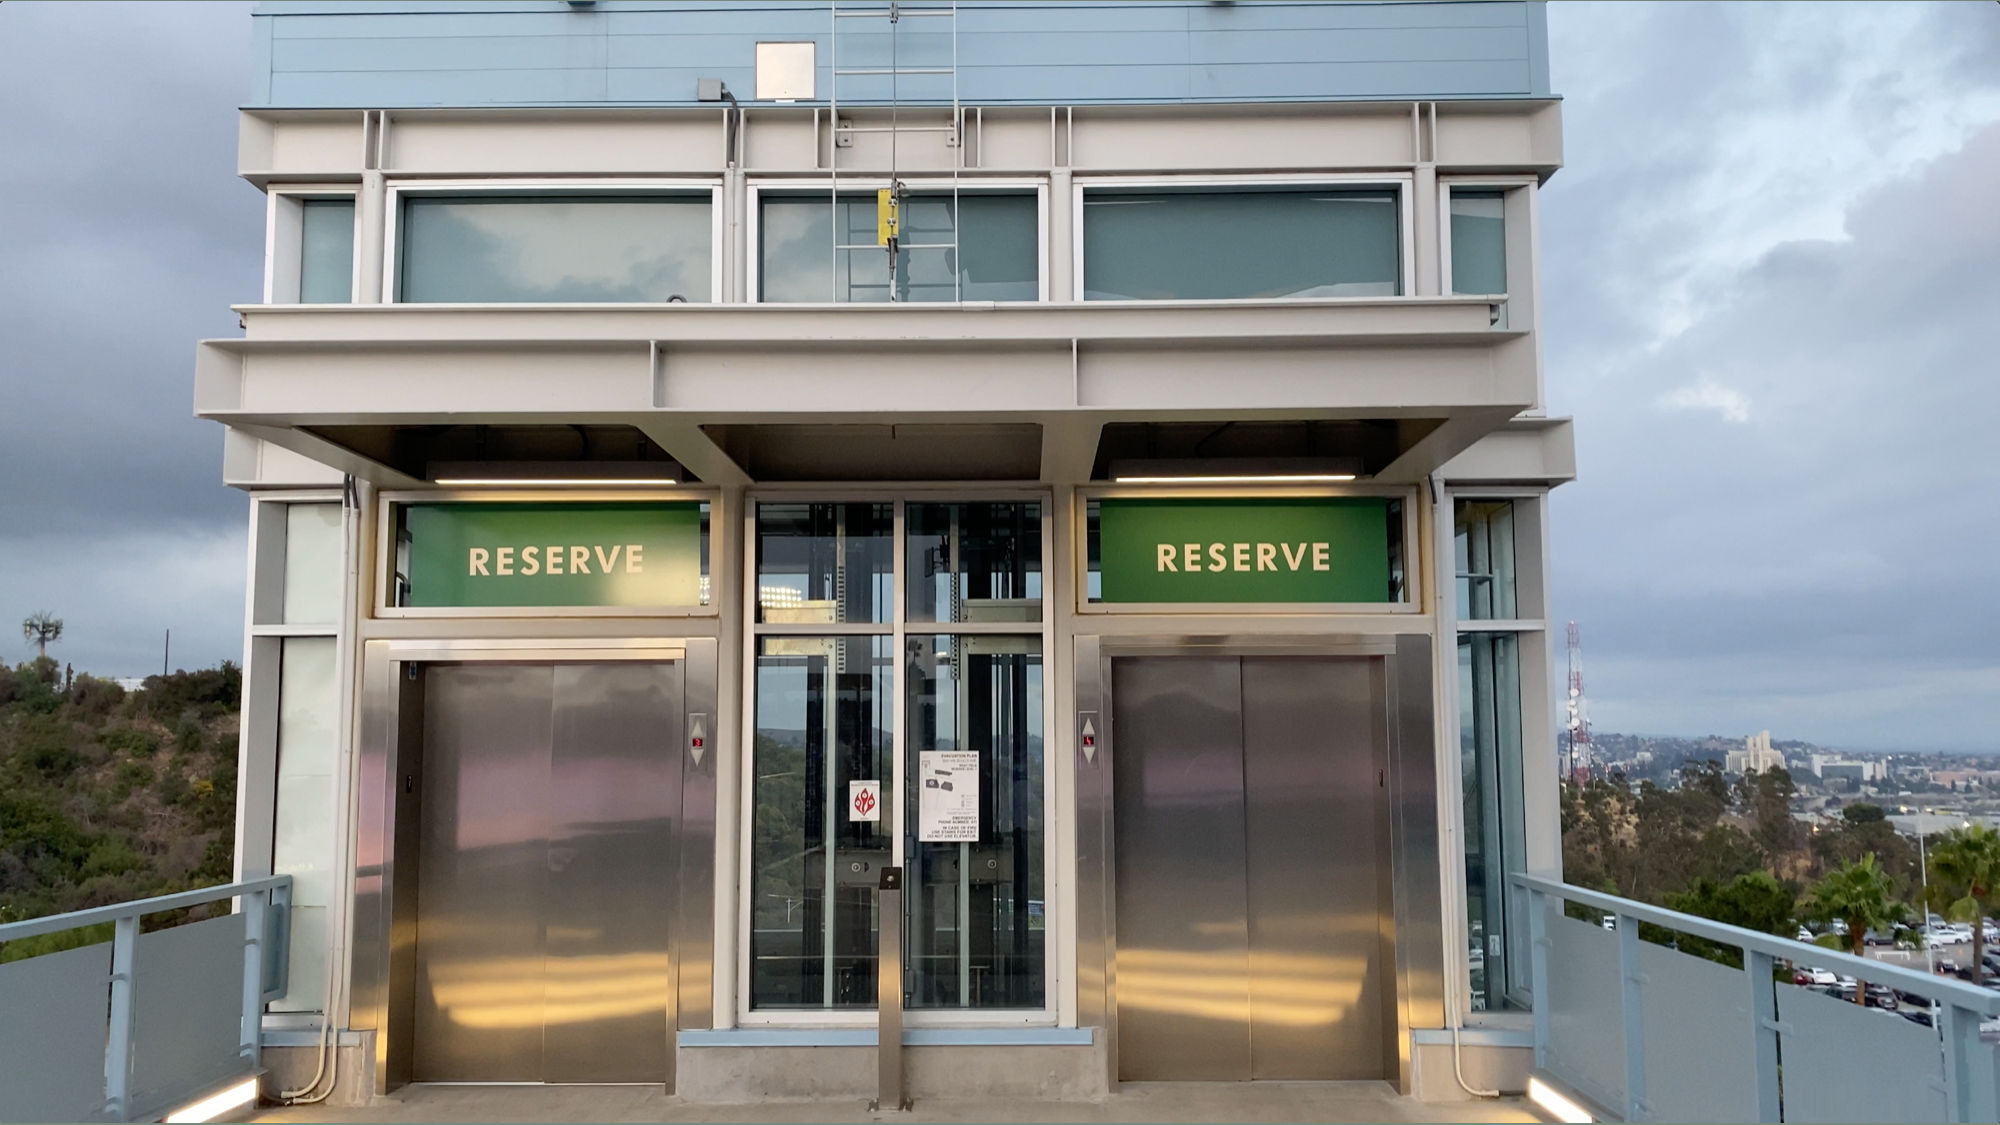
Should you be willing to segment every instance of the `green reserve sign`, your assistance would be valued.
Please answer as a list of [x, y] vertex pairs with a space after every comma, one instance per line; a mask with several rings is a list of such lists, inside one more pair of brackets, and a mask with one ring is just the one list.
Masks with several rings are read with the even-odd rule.
[[1391, 501], [1381, 498], [1104, 499], [1099, 506], [1101, 597], [1105, 603], [1380, 603], [1392, 600], [1390, 549]]
[[405, 508], [404, 529], [408, 541], [406, 605], [416, 607], [650, 607], [698, 605], [701, 600], [701, 504], [690, 502], [513, 503], [509, 502], [411, 504]]

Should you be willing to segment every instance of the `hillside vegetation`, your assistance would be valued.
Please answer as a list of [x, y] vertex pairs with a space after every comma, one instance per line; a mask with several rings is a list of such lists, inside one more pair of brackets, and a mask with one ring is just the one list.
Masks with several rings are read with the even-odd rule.
[[[241, 671], [234, 665], [146, 678], [143, 690], [127, 693], [116, 683], [81, 674], [68, 683], [53, 660], [39, 659], [10, 669], [0, 665], [0, 923], [225, 883], [232, 874]], [[102, 938], [100, 933], [80, 931], [8, 943], [0, 949], [0, 962]]]

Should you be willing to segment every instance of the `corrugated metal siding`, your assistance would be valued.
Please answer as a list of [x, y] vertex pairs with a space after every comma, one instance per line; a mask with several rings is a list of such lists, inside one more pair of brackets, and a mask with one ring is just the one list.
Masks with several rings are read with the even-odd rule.
[[[959, 5], [958, 92], [962, 101], [984, 104], [1074, 104], [1548, 97], [1546, 26], [1542, 0], [1260, 0], [1229, 4], [1189, 0], [973, 0]], [[559, 0], [272, 0], [255, 9], [257, 59], [251, 106], [284, 108], [635, 104], [692, 105], [697, 77], [720, 77], [742, 98], [754, 90], [753, 51], [758, 40], [816, 41], [821, 99], [832, 83], [828, 4], [811, 0], [604, 0], [581, 10]], [[909, 19], [896, 46], [903, 67], [949, 66], [952, 45], [943, 20]], [[841, 67], [888, 66], [889, 38], [878, 20], [847, 20], [839, 38]], [[948, 77], [900, 78], [897, 99], [906, 103], [951, 100]], [[841, 101], [880, 101], [890, 96], [887, 78], [843, 77]], [[851, 9], [872, 0], [842, 0]]]

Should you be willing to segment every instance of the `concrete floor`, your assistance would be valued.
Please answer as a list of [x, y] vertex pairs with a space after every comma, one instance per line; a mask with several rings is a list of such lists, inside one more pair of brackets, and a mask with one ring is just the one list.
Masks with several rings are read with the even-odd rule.
[[268, 1107], [251, 1120], [277, 1122], [914, 1122], [1521, 1122], [1542, 1120], [1522, 1099], [1428, 1103], [1401, 1096], [1381, 1082], [1125, 1083], [1120, 1094], [1094, 1100], [930, 1099], [918, 1101], [909, 1114], [873, 1113], [859, 1099], [772, 1101], [733, 1104], [684, 1102], [650, 1086], [410, 1086], [362, 1107]]

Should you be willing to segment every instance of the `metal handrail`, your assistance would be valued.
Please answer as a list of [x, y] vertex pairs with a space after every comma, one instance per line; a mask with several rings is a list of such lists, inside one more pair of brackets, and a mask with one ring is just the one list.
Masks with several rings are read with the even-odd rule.
[[2000, 993], [1953, 979], [1771, 934], [1751, 930], [1601, 892], [1586, 890], [1555, 879], [1518, 873], [1511, 876], [1513, 883], [1526, 889], [1592, 907], [1605, 913], [1651, 923], [1682, 933], [1735, 946], [1792, 962], [1809, 961], [1813, 967], [1846, 970], [1846, 974], [1875, 983], [1891, 985], [1988, 1016], [2000, 1016]]
[[1779, 1019], [1773, 977], [1777, 962], [1806, 960], [1814, 967], [1845, 969], [1858, 980], [1896, 986], [1931, 1000], [1942, 1049], [1948, 1113], [1954, 1122], [1994, 1122], [1999, 1101], [1991, 1052], [1981, 1041], [1980, 1017], [2000, 1014], [2000, 994], [1955, 980], [1735, 926], [1534, 875], [1514, 873], [1509, 882], [1527, 894], [1531, 952], [1529, 976], [1533, 990], [1534, 1066], [1539, 1073], [1550, 1074], [1552, 1015], [1546, 983], [1552, 979], [1550, 927], [1545, 906], [1549, 898], [1578, 903], [1616, 917], [1624, 1049], [1624, 1105], [1618, 1108], [1627, 1122], [1650, 1120], [1654, 1105], [1648, 1100], [1640, 921], [1741, 949], [1743, 978], [1750, 1002], [1750, 1046], [1755, 1060], [1757, 1121], [1779, 1122], [1784, 1116], [1780, 1063], [1780, 1036], [1791, 1029]]
[[100, 1113], [113, 1120], [132, 1120], [166, 1107], [135, 1105], [132, 1086], [134, 1069], [135, 953], [140, 937], [140, 920], [145, 915], [241, 897], [244, 930], [238, 1051], [246, 1074], [255, 1074], [260, 1061], [262, 1012], [265, 1002], [285, 993], [292, 875], [282, 874], [0, 925], [0, 943], [108, 923], [114, 925], [104, 1006], [97, 1009], [107, 1017], [104, 1045], [104, 1085]]
[[180, 909], [247, 894], [282, 889], [288, 892], [293, 881], [292, 875], [283, 874], [193, 890], [0, 925], [0, 943], [116, 921], [125, 917]]

